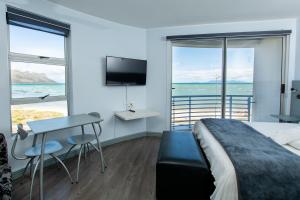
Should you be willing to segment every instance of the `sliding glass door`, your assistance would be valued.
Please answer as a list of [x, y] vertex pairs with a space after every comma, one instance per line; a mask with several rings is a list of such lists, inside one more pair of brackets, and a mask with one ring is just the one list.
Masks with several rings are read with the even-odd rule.
[[282, 74], [283, 46], [283, 41], [282, 37], [267, 37], [269, 38], [228, 39], [227, 44], [226, 82], [226, 97], [227, 101], [226, 106], [226, 118], [231, 118], [246, 121], [279, 121], [272, 115], [278, 115], [280, 112]]
[[172, 50], [173, 55], [172, 58], [172, 72], [173, 70], [172, 77], [172, 127], [177, 129], [190, 129], [194, 122], [202, 118], [210, 117], [217, 118], [221, 118], [221, 113], [222, 103], [221, 99], [222, 93], [222, 64], [223, 40], [201, 40], [199, 41], [186, 41], [183, 43], [177, 43], [173, 45]]
[[235, 119], [243, 121], [277, 121], [279, 120], [271, 116], [280, 114], [283, 109], [281, 90], [285, 70], [283, 61], [285, 57], [284, 46], [284, 37], [272, 36], [274, 37], [246, 38], [226, 38], [210, 40], [186, 40], [173, 42], [172, 49], [172, 74], [171, 123], [172, 129], [181, 130], [191, 129], [194, 123], [202, 118], [224, 118]]
[[252, 44], [256, 41], [235, 39], [233, 40], [227, 40], [227, 48], [226, 71], [226, 80], [224, 84], [226, 89], [225, 93], [226, 97], [225, 112], [225, 118], [235, 119], [245, 121], [250, 121], [252, 112], [253, 94], [254, 65], [254, 57], [255, 51]]

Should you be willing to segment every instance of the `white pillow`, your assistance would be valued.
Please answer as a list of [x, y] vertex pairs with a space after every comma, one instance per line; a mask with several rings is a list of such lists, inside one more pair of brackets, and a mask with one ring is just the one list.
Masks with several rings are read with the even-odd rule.
[[300, 127], [296, 127], [298, 128], [290, 128], [278, 130], [278, 132], [277, 133], [272, 135], [271, 138], [276, 142], [282, 145], [290, 143], [295, 141], [300, 140]]
[[293, 141], [289, 143], [288, 144], [293, 147], [299, 150], [300, 150], [300, 140], [295, 140], [297, 141]]

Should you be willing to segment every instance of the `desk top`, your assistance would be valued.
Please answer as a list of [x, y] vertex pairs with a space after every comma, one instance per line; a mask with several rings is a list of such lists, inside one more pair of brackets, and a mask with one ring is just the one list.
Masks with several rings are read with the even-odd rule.
[[300, 117], [298, 116], [294, 116], [281, 114], [279, 115], [270, 115], [273, 117], [277, 118], [282, 121], [285, 122], [289, 122], [298, 123], [300, 121]]
[[135, 112], [125, 111], [115, 112], [115, 115], [121, 119], [124, 120], [129, 121], [127, 120], [132, 120], [144, 118], [159, 116], [161, 114], [158, 112], [147, 110], [136, 110]]
[[33, 133], [34, 134], [38, 134], [51, 132], [64, 129], [76, 127], [84, 125], [103, 121], [102, 119], [86, 114], [81, 114], [77, 115], [73, 115], [65, 117], [56, 118], [43, 120], [32, 121], [27, 123], [31, 129]]

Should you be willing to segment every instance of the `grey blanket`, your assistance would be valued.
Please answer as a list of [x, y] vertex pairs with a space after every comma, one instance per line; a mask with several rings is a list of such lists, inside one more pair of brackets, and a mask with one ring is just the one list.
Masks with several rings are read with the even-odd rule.
[[202, 121], [207, 128], [219, 143], [221, 144], [231, 160], [235, 169], [239, 194], [238, 193], [239, 200], [300, 200], [300, 157], [287, 150], [269, 138], [263, 135], [249, 126], [239, 121], [226, 119], [202, 119]]

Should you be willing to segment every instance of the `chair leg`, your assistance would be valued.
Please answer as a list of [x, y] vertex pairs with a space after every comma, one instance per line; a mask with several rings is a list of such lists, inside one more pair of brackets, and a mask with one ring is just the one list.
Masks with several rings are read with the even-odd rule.
[[99, 154], [99, 149], [93, 144], [89, 142], [88, 144], [90, 144]]
[[[104, 159], [104, 157], [102, 151], [102, 147], [100, 143], [99, 142], [99, 146], [98, 144], [101, 158], [102, 166], [104, 166], [104, 168], [107, 168], [107, 165]], [[104, 170], [103, 171], [104, 173]]]
[[89, 145], [89, 143], [86, 144], [87, 148], [87, 152], [91, 151], [90, 150]]
[[34, 159], [37, 157], [33, 157], [35, 158], [30, 162], [30, 177], [32, 177], [34, 168]]
[[78, 183], [79, 176], [80, 166], [80, 161], [83, 147], [83, 145], [81, 145], [78, 158], [77, 169], [76, 179], [76, 183]]
[[32, 177], [30, 188], [30, 200], [32, 199], [32, 193], [34, 181], [35, 175], [37, 170], [40, 163], [40, 157], [39, 157], [35, 166]]
[[65, 153], [64, 160], [66, 160], [67, 159], [69, 154], [71, 151], [76, 145], [77, 144], [73, 145], [72, 145], [66, 154]]
[[84, 158], [85, 160], [87, 155], [86, 150], [86, 144], [83, 144], [84, 152]]
[[[34, 157], [30, 158], [30, 159], [26, 165], [24, 171], [23, 170], [23, 175], [22, 176], [24, 177], [26, 173], [27, 169], [31, 163], [31, 161], [36, 157]], [[31, 177], [31, 174], [30, 175]]]
[[100, 154], [101, 166], [101, 172], [104, 173], [104, 168], [107, 168], [106, 161], [105, 163], [102, 153], [101, 145], [100, 148], [100, 150], [93, 144], [90, 142], [88, 143]]
[[66, 172], [70, 179], [72, 184], [73, 184], [73, 181], [68, 169], [62, 161], [62, 160], [58, 158], [58, 157], [53, 154], [50, 154], [53, 158], [61, 164]]
[[[104, 173], [104, 168], [106, 168], [105, 165], [106, 165], [104, 159], [102, 151], [102, 148], [99, 140], [99, 136], [100, 134], [97, 134], [96, 129], [94, 124], [92, 124], [93, 129], [95, 134], [96, 142], [97, 140], [97, 145], [99, 150], [101, 162], [101, 172]], [[101, 134], [101, 125], [100, 127], [100, 132]]]

